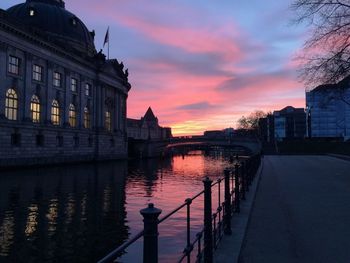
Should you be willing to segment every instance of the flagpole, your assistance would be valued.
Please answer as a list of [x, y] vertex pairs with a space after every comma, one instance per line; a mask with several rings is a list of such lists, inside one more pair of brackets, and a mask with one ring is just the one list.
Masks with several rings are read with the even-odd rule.
[[108, 26], [104, 41], [103, 48], [104, 48], [106, 43], [108, 44], [107, 49], [108, 47], [107, 54], [107, 59], [109, 59], [110, 44], [109, 41], [110, 43], [109, 38], [109, 26]]

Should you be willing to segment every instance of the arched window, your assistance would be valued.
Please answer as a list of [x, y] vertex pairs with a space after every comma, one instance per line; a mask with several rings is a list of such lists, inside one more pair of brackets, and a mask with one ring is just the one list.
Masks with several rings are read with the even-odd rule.
[[70, 104], [69, 109], [69, 123], [71, 127], [76, 127], [76, 123], [77, 125], [76, 121], [77, 117], [75, 106], [72, 104]]
[[87, 129], [91, 128], [91, 118], [90, 113], [88, 107], [85, 107], [84, 110], [84, 128], [88, 128]]
[[8, 89], [6, 93], [5, 110], [5, 117], [10, 120], [17, 120], [18, 118], [18, 97], [14, 89], [10, 88], [11, 89]]
[[105, 114], [105, 126], [106, 130], [110, 132], [112, 130], [111, 117], [111, 113], [110, 111], [106, 111]]
[[60, 109], [59, 104], [57, 100], [53, 100], [52, 104], [51, 113], [51, 121], [53, 125], [60, 125]]
[[33, 122], [35, 123], [39, 123], [40, 121], [40, 101], [38, 97], [39, 96], [33, 95], [31, 99], [30, 109], [31, 111], [31, 117]]

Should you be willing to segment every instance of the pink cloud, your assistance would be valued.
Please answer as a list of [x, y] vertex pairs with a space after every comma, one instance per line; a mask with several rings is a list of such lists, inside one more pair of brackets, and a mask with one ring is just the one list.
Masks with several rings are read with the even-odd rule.
[[[222, 19], [218, 17], [210, 18], [201, 10], [189, 8], [191, 5], [158, 2], [151, 8], [145, 7], [144, 1], [139, 0], [117, 3], [110, 0], [103, 6], [95, 0], [91, 3], [84, 2], [83, 9], [91, 14], [103, 14], [103, 23], [107, 21], [118, 28], [122, 28], [135, 38], [135, 42], [142, 41], [133, 46], [134, 51], [130, 48], [124, 62], [130, 70], [130, 81], [133, 86], [129, 94], [128, 103], [128, 116], [134, 118], [140, 118], [150, 105], [158, 117], [162, 125], [172, 126], [175, 134], [199, 134], [208, 129], [222, 129], [228, 127], [234, 127], [238, 118], [255, 110], [271, 111], [280, 109], [288, 105], [300, 107], [304, 106], [304, 89], [301, 84], [296, 81], [294, 74], [288, 74], [277, 72], [272, 72], [271, 68], [293, 72], [300, 64], [296, 62], [278, 61], [283, 65], [276, 66], [275, 57], [268, 61], [263, 60], [268, 57], [264, 53], [270, 51], [256, 39], [253, 31], [252, 38], [238, 26], [232, 18]], [[82, 3], [78, 1], [73, 3], [78, 9]], [[123, 42], [123, 36], [119, 36], [118, 43]], [[191, 107], [191, 105], [201, 105], [201, 107]], [[265, 45], [270, 47], [270, 42]], [[116, 31], [113, 36], [118, 35]], [[144, 53], [138, 51], [142, 49]]]
[[[147, 37], [159, 43], [183, 49], [188, 52], [199, 53], [209, 53], [213, 52], [221, 54], [228, 60], [238, 60], [243, 59], [244, 55], [232, 36], [233, 32], [237, 32], [236, 28], [232, 26], [224, 31], [216, 28], [202, 28], [198, 29], [192, 28], [184, 28], [172, 26], [166, 26], [139, 19], [140, 18], [121, 16], [123, 17], [118, 17], [118, 21], [128, 27], [138, 31]], [[229, 31], [232, 34], [228, 34]]]
[[[304, 107], [304, 90], [300, 83], [294, 80], [292, 76], [275, 74], [252, 77], [247, 85], [243, 85], [238, 88], [220, 90], [221, 83], [229, 81], [228, 77], [206, 76], [199, 76], [187, 75], [180, 72], [173, 71], [172, 73], [166, 74], [161, 74], [157, 79], [157, 83], [165, 83], [156, 91], [143, 90], [137, 87], [130, 93], [129, 106], [129, 115], [135, 117], [139, 117], [139, 112], [144, 112], [149, 104], [153, 107], [160, 120], [163, 125], [174, 127], [174, 134], [201, 134], [204, 130], [211, 129], [222, 129], [226, 127], [234, 127], [237, 121], [242, 115], [246, 115], [256, 109], [267, 111], [278, 110], [288, 105], [299, 107]], [[206, 109], [194, 110], [179, 109], [179, 106], [198, 103], [204, 101], [211, 105], [219, 105], [220, 107], [215, 107]], [[157, 94], [161, 94], [159, 98]]]

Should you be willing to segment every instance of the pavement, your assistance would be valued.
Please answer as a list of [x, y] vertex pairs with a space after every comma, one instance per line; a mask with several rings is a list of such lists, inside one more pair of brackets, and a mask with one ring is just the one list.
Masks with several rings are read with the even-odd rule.
[[304, 263], [346, 263], [350, 262], [350, 161], [328, 156], [266, 156], [264, 162], [264, 170], [257, 193], [248, 228], [239, 260], [240, 263], [262, 263], [267, 262]]
[[267, 262], [272, 263], [350, 263], [350, 161], [330, 156], [264, 156], [261, 178], [254, 183], [258, 190], [254, 193], [254, 187], [248, 195], [248, 208], [240, 215], [245, 218], [237, 221], [238, 217], [234, 217], [232, 222], [234, 226], [232, 236], [225, 236], [215, 254], [215, 263], [263, 263]]

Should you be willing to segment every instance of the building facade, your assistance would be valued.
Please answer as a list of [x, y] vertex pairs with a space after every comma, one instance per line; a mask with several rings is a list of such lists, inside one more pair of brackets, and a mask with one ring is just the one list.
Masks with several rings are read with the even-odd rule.
[[97, 159], [122, 158], [127, 157], [126, 112], [127, 95], [131, 87], [128, 81], [128, 71], [124, 69], [124, 65], [115, 59], [107, 59], [102, 52], [96, 52], [94, 44], [94, 31], [90, 32], [79, 18], [65, 9], [65, 3], [61, 0], [29, 0], [5, 10], [0, 9], [0, 166], [13, 165], [40, 164], [71, 161], [85, 161]]
[[259, 119], [259, 125], [258, 129], [260, 138], [263, 142], [272, 143], [276, 141], [280, 141], [286, 139], [304, 138], [306, 135], [306, 114], [304, 108], [295, 108], [291, 106], [287, 106], [281, 110], [275, 111], [271, 114], [269, 114], [264, 118]]
[[172, 136], [171, 128], [167, 127], [163, 127], [159, 126], [158, 118], [154, 114], [150, 106], [144, 116], [140, 119], [133, 119], [127, 118], [127, 131], [129, 139], [138, 140], [162, 140], [171, 138]]
[[275, 139], [279, 140], [297, 138], [304, 138], [306, 134], [306, 116], [304, 108], [295, 108], [291, 106], [287, 106], [281, 110], [273, 112], [274, 120], [274, 135]]
[[342, 138], [346, 140], [350, 139], [350, 77], [348, 77], [337, 84], [327, 85], [321, 85], [312, 90], [306, 92], [307, 118], [307, 123], [308, 127], [307, 129], [308, 137], [317, 138]]

